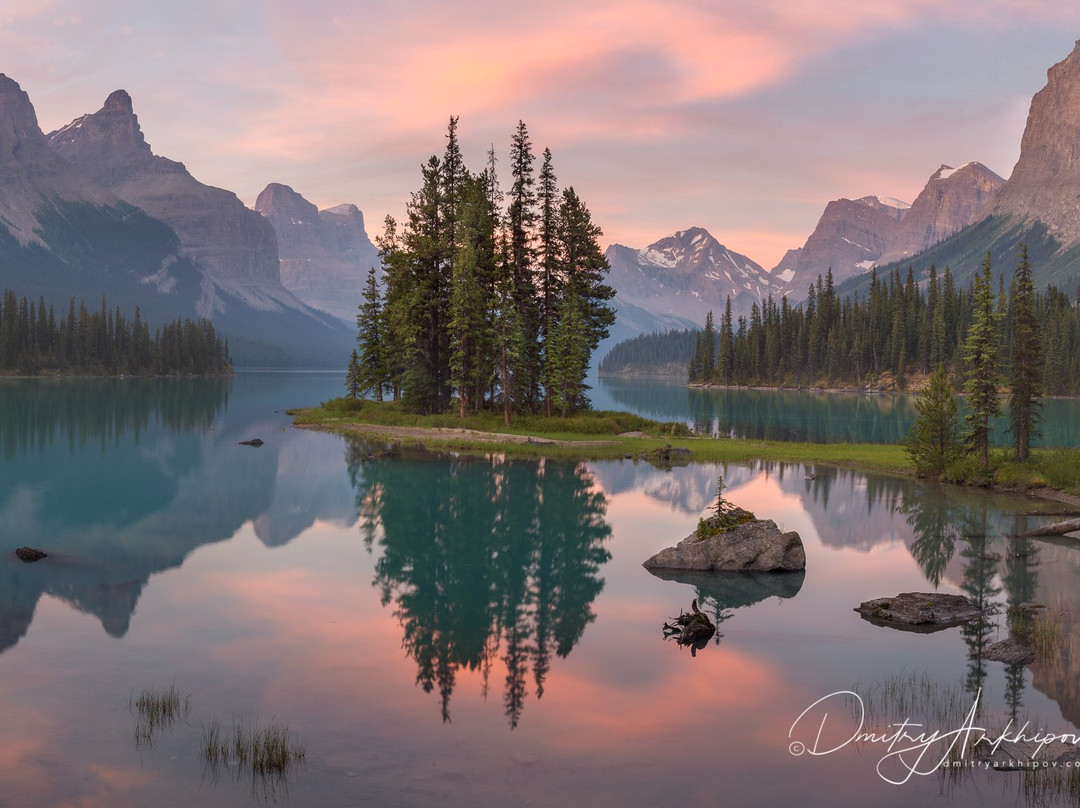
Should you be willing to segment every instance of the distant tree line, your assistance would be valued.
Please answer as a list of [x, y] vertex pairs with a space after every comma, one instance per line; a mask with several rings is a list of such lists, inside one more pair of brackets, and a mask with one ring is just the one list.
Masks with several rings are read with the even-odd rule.
[[585, 377], [591, 354], [616, 317], [608, 303], [615, 291], [603, 282], [609, 267], [599, 246], [601, 231], [572, 187], [559, 190], [549, 149], [544, 151], [539, 174], [534, 171], [535, 157], [525, 124], [520, 121], [511, 141], [510, 164], [513, 186], [505, 196], [498, 187], [494, 149], [490, 149], [486, 167], [477, 174], [466, 168], [457, 138], [457, 117], [451, 117], [443, 157], [432, 156], [422, 168], [422, 187], [412, 194], [403, 224], [388, 215], [383, 235], [377, 240], [385, 274], [381, 289], [372, 269], [358, 314], [358, 346], [349, 364], [345, 385], [350, 395], [393, 396], [414, 412], [433, 413], [448, 411], [454, 402], [460, 415], [485, 408], [501, 411], [508, 424], [514, 411], [559, 411], [563, 416], [588, 405]]
[[[868, 296], [840, 299], [835, 292], [831, 270], [809, 287], [806, 303], [792, 306], [784, 296], [778, 304], [771, 297], [761, 304], [754, 302], [749, 317], [732, 318], [730, 298], [718, 325], [710, 314], [690, 353], [688, 375], [691, 382], [794, 388], [821, 387], [904, 390], [913, 378], [923, 379], [942, 364], [955, 390], [961, 388], [965, 369], [963, 349], [976, 318], [976, 279], [966, 288], [959, 288], [947, 266], [942, 274], [932, 265], [926, 282], [917, 283], [910, 268], [905, 278], [897, 268], [882, 278], [874, 270]], [[1031, 292], [1035, 316], [1042, 328], [1042, 348], [1035, 371], [1046, 395], [1080, 395], [1080, 302], [1051, 286], [1043, 292]], [[992, 284], [989, 291], [995, 305], [994, 327], [1000, 349], [999, 363], [1005, 361], [1016, 337], [1014, 311], [1017, 295], [1015, 280], [1007, 290], [1002, 276], [995, 296]]]
[[686, 371], [687, 359], [693, 351], [699, 333], [690, 329], [684, 329], [643, 335], [619, 342], [611, 348], [598, 365], [599, 375], [683, 375]]
[[209, 320], [177, 319], [153, 330], [142, 318], [138, 306], [131, 319], [117, 308], [110, 310], [103, 295], [100, 309], [91, 312], [84, 302], [71, 299], [66, 314], [57, 317], [53, 307], [40, 298], [36, 301], [18, 298], [13, 290], [4, 290], [0, 305], [0, 371], [31, 375], [48, 372], [114, 375], [203, 375], [231, 373], [231, 365], [227, 343], [218, 336]]

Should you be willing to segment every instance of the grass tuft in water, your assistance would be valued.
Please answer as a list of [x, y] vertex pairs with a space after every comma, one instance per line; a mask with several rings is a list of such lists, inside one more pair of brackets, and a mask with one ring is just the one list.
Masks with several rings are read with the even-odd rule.
[[156, 734], [163, 730], [171, 729], [178, 721], [186, 722], [190, 713], [190, 695], [183, 695], [173, 684], [165, 689], [143, 688], [138, 696], [129, 700], [129, 708], [135, 715], [134, 737], [137, 748], [152, 748]]
[[240, 721], [234, 721], [230, 732], [223, 731], [219, 720], [215, 718], [209, 724], [204, 726], [200, 754], [205, 763], [216, 766], [237, 766], [261, 775], [283, 773], [306, 760], [306, 743], [292, 737], [288, 727], [270, 723], [265, 725], [257, 722], [249, 726]]
[[922, 719], [924, 723], [942, 727], [957, 727], [971, 709], [972, 697], [966, 690], [962, 679], [945, 682], [936, 681], [926, 672], [919, 674], [912, 672], [891, 676], [860, 691], [857, 686], [852, 689], [860, 693], [867, 726], [883, 726], [900, 719]]

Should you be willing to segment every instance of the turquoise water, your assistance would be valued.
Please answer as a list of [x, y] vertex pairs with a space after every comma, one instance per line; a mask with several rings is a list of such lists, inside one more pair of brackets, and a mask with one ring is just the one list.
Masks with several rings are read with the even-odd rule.
[[[591, 380], [594, 388], [591, 394], [594, 408], [628, 410], [659, 421], [685, 421], [699, 434], [709, 434], [739, 438], [805, 441], [823, 443], [849, 442], [899, 443], [915, 421], [914, 396], [903, 394], [870, 394], [831, 392], [690, 388], [678, 380], [618, 379]], [[1080, 399], [1058, 398], [1042, 402], [1042, 435], [1033, 441], [1033, 445], [1053, 447], [1072, 447], [1080, 445]], [[996, 420], [995, 444], [1008, 446], [1007, 419], [1003, 417]]]
[[[1017, 774], [971, 771], [953, 781], [916, 774], [904, 785], [888, 785], [875, 769], [885, 750], [871, 743], [825, 755], [791, 754], [791, 743], [810, 740], [796, 718], [818, 699], [849, 688], [867, 698], [899, 673], [919, 675], [985, 705], [994, 720], [1025, 716], [1058, 734], [1080, 727], [1076, 614], [1080, 614], [1080, 553], [1068, 543], [1010, 539], [1058, 505], [887, 477], [792, 465], [692, 466], [666, 471], [634, 462], [556, 463], [404, 453], [373, 460], [385, 446], [292, 429], [283, 410], [338, 394], [341, 374], [241, 374], [232, 381], [29, 381], [0, 383], [0, 726], [0, 806], [235, 806], [276, 800], [303, 806], [1010, 805], [1027, 800]], [[805, 576], [663, 580], [640, 567], [644, 558], [690, 533], [709, 505], [720, 472], [731, 500], [802, 534], [808, 552]], [[305, 762], [278, 779], [207, 767], [198, 754], [204, 726], [274, 720], [307, 744]], [[973, 596], [991, 612], [986, 622], [927, 635], [900, 632], [866, 623], [851, 609], [869, 598], [934, 589]], [[1041, 601], [1062, 617], [1065, 641], [1054, 656], [1023, 669], [978, 659], [980, 648], [1007, 635], [1005, 610], [1022, 601]], [[131, 703], [143, 689], [172, 686], [190, 697], [190, 716], [139, 744]], [[661, 626], [695, 598], [719, 621], [719, 637], [695, 654], [663, 639]], [[41, 547], [50, 558], [27, 566], [10, 553], [18, 545]], [[826, 734], [848, 732], [851, 713], [836, 709]], [[900, 722], [907, 707], [888, 703], [881, 716]], [[261, 448], [238, 445], [258, 436]]]

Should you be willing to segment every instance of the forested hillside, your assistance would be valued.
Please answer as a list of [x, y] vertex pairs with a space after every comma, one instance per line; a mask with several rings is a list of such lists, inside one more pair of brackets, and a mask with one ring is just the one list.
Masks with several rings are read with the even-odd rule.
[[682, 329], [641, 335], [618, 343], [607, 353], [598, 365], [598, 371], [601, 376], [686, 376], [689, 358], [693, 351], [698, 332], [688, 329]]
[[[733, 318], [729, 306], [716, 324], [710, 318], [702, 330], [648, 335], [615, 345], [600, 367], [603, 374], [654, 374], [658, 368], [682, 361], [692, 382], [791, 388], [837, 388], [879, 390], [901, 390], [916, 386], [941, 362], [949, 372], [954, 388], [959, 389], [962, 375], [960, 352], [972, 320], [973, 283], [960, 287], [948, 266], [941, 274], [932, 265], [927, 280], [917, 283], [911, 270], [903, 274], [897, 267], [882, 276], [872, 272], [867, 292], [840, 297], [829, 272], [810, 287], [806, 302], [792, 307], [785, 296], [778, 303], [771, 298], [752, 307], [750, 316]], [[1080, 300], [1052, 286], [1035, 294], [1042, 334], [1041, 378], [1047, 395], [1080, 395]], [[995, 305], [1004, 363], [1011, 347], [1012, 266], [996, 273]]]
[[[778, 305], [771, 299], [733, 322], [728, 309], [715, 329], [709, 321], [699, 334], [688, 362], [690, 381], [737, 385], [904, 390], [913, 379], [922, 379], [941, 363], [953, 374], [955, 388], [962, 373], [960, 353], [972, 321], [974, 287], [959, 288], [948, 267], [940, 275], [932, 265], [927, 282], [918, 285], [911, 270], [904, 277], [897, 268], [882, 278], [873, 272], [867, 297], [855, 295], [840, 300], [830, 274], [816, 280], [804, 304], [792, 308], [784, 297]], [[1044, 347], [1042, 369], [1046, 395], [1080, 395], [1080, 311], [1075, 300], [1052, 286], [1035, 296]], [[1011, 310], [1014, 293], [999, 274], [995, 302], [1004, 362], [1013, 339]]]

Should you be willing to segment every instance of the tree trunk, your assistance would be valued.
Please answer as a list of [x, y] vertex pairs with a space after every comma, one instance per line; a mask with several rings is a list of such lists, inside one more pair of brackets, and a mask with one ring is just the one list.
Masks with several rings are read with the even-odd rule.
[[1049, 524], [1031, 531], [1021, 534], [1022, 537], [1057, 536], [1080, 530], [1080, 518], [1077, 518]]

